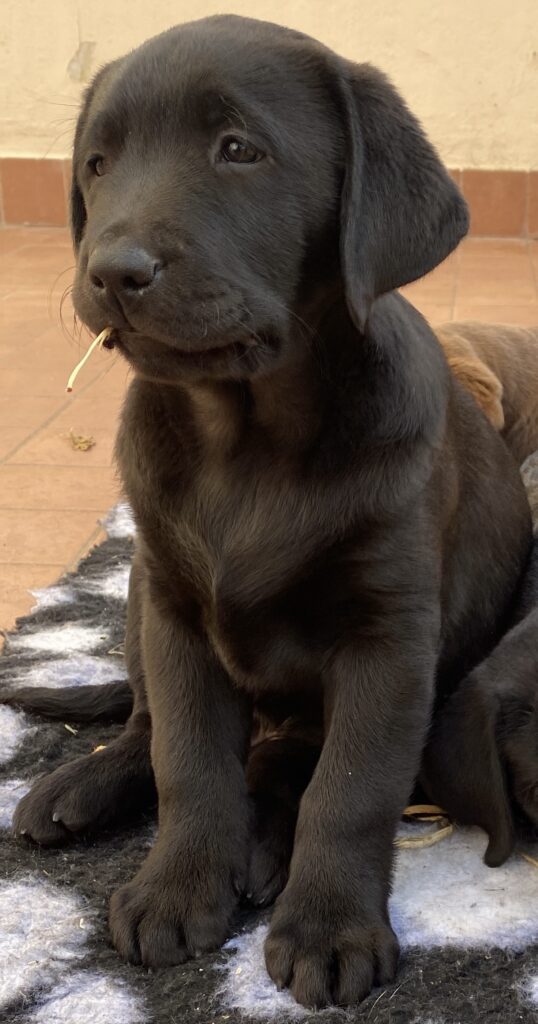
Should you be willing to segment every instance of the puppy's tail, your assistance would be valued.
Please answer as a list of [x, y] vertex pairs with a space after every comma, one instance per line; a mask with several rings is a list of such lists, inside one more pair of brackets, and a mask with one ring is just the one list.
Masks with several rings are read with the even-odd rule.
[[129, 717], [133, 703], [133, 694], [127, 681], [112, 682], [112, 683], [55, 688], [51, 687], [23, 687], [18, 689], [0, 690], [0, 702], [23, 709], [28, 712], [55, 719], [67, 719], [83, 722], [106, 720], [113, 722], [124, 722]]

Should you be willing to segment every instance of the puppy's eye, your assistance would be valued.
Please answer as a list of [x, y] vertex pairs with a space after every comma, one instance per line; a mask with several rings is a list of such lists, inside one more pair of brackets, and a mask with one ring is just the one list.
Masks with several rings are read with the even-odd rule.
[[87, 162], [88, 167], [95, 176], [102, 176], [105, 172], [105, 162], [103, 157], [97, 154], [92, 156]]
[[223, 140], [219, 154], [219, 159], [231, 163], [252, 164], [257, 162], [263, 158], [263, 154], [253, 145], [239, 138], [230, 136]]

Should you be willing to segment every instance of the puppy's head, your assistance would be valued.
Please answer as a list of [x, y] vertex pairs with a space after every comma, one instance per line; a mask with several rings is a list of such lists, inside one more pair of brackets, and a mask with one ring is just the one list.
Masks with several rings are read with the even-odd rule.
[[290, 357], [302, 331], [314, 328], [327, 305], [345, 299], [353, 323], [363, 331], [373, 299], [426, 273], [450, 253], [467, 229], [466, 205], [415, 120], [386, 78], [372, 67], [352, 65], [301, 34], [266, 23], [229, 16], [202, 20], [171, 30], [100, 71], [87, 95], [76, 131], [72, 196], [72, 232], [79, 257], [74, 304], [81, 318], [95, 331], [112, 325], [119, 348], [141, 372], [169, 380], [206, 376], [240, 378], [267, 373]]

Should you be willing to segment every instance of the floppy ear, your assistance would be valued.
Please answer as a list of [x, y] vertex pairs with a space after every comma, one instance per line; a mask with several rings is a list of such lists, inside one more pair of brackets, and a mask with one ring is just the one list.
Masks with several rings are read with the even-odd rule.
[[468, 211], [464, 200], [417, 121], [386, 77], [373, 67], [342, 62], [340, 83], [347, 142], [347, 159], [341, 202], [340, 258], [348, 308], [354, 323], [362, 332], [367, 321], [371, 304], [377, 296], [415, 280], [434, 268], [452, 251], [468, 230]]
[[501, 760], [497, 730], [497, 721], [500, 709], [498, 696], [479, 684], [472, 674], [460, 684], [459, 689], [439, 712], [424, 757], [424, 774], [420, 780], [431, 798], [460, 823], [470, 825], [478, 825], [487, 832], [490, 840], [483, 860], [489, 867], [499, 866], [508, 858], [514, 846], [514, 829], [504, 768]]

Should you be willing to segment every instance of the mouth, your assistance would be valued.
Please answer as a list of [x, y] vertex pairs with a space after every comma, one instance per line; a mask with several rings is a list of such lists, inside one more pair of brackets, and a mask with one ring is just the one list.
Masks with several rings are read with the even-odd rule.
[[[244, 331], [232, 338], [210, 336], [205, 346], [201, 348], [199, 339], [195, 349], [187, 338], [181, 339], [143, 332], [138, 329], [109, 323], [101, 345], [109, 350], [114, 350], [124, 358], [139, 377], [162, 383], [176, 383], [186, 380], [206, 378], [223, 379], [243, 379], [258, 375], [277, 359], [281, 346], [278, 336], [271, 331], [254, 334]], [[99, 325], [93, 322], [93, 331], [97, 332]]]
[[177, 359], [187, 365], [197, 365], [201, 366], [216, 362], [227, 361], [234, 359], [238, 359], [253, 347], [254, 341], [250, 342], [234, 342], [218, 346], [211, 346], [194, 350], [175, 349], [174, 354]]
[[116, 342], [115, 334], [116, 336], [117, 332], [112, 329], [109, 334], [102, 342], [102, 347], [108, 350], [114, 349]]
[[243, 372], [250, 372], [257, 364], [259, 358], [273, 350], [273, 345], [269, 339], [244, 335], [240, 340], [224, 341], [219, 344], [209, 344], [204, 347], [184, 348], [165, 339], [156, 338], [136, 332], [117, 328], [112, 330], [104, 345], [110, 349], [114, 348], [127, 359], [139, 374], [171, 379], [184, 373], [189, 377], [193, 372], [197, 375], [230, 374], [234, 376]]
[[147, 315], [141, 318], [120, 316], [110, 309], [106, 313], [88, 300], [85, 290], [75, 293], [75, 305], [81, 318], [95, 335], [107, 330], [107, 337], [101, 344], [109, 350], [114, 350], [126, 360], [138, 375], [173, 381], [181, 377], [208, 376], [240, 378], [257, 374], [277, 357], [281, 347], [280, 331], [272, 322], [252, 324], [246, 322], [228, 323], [219, 324], [217, 329], [206, 321], [203, 336], [199, 329], [205, 323], [196, 318], [192, 325], [188, 314], [181, 321], [175, 316], [172, 323], [162, 317], [151, 318]]
[[204, 366], [218, 362], [226, 362], [240, 358], [255, 347], [256, 343], [254, 338], [243, 341], [236, 341], [193, 349], [184, 348], [144, 336], [135, 337], [133, 333], [114, 331], [108, 340], [107, 347], [122, 349], [134, 357], [139, 353], [149, 354], [148, 345], [156, 346], [162, 353], [166, 352], [166, 357], [186, 366]]
[[[139, 340], [165, 346], [168, 351], [172, 350], [175, 357], [185, 361], [194, 363], [201, 360], [210, 360], [240, 356], [256, 345], [256, 339], [252, 338], [241, 342], [235, 341], [214, 346], [201, 347], [196, 349], [183, 349], [159, 339], [153, 339], [145, 335], [138, 335]], [[108, 350], [125, 348], [131, 350], [138, 339], [134, 336], [138, 333], [131, 330], [121, 331], [116, 328], [108, 328], [109, 334], [102, 342], [102, 346]]]

